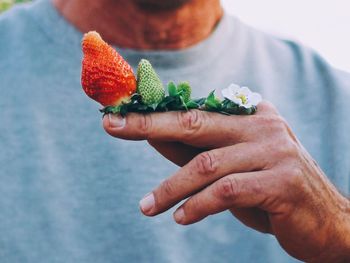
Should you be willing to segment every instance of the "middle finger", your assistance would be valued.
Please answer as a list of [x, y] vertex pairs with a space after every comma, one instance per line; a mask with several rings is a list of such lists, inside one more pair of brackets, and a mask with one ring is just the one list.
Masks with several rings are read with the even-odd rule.
[[253, 171], [265, 169], [268, 165], [268, 159], [264, 153], [262, 147], [258, 147], [253, 143], [241, 143], [232, 146], [216, 149], [201, 153], [170, 177], [162, 182], [156, 189], [145, 197], [140, 203], [141, 210], [145, 215], [154, 216], [167, 210], [182, 200], [194, 194], [220, 178], [232, 173], [237, 173]]

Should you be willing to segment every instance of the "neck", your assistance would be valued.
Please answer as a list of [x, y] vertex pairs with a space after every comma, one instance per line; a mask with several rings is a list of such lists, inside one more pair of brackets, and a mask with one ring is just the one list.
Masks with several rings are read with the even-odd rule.
[[89, 1], [83, 0], [52, 0], [58, 11], [71, 23], [82, 32], [86, 32], [92, 30], [98, 31], [106, 41], [120, 47], [136, 49], [162, 49], [166, 50], [171, 49], [181, 49], [195, 44], [202, 41], [209, 36], [222, 16], [223, 11], [219, 0], [190, 0], [180, 5], [166, 8], [149, 8], [149, 6], [137, 4], [136, 1], [110, 0]]

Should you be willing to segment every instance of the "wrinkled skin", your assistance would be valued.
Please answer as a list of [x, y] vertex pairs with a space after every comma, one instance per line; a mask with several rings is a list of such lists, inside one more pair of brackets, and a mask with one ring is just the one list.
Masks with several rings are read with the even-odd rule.
[[350, 242], [349, 201], [339, 193], [327, 178], [317, 164], [299, 142], [284, 119], [279, 115], [273, 105], [267, 102], [259, 103], [257, 114], [250, 116], [230, 116], [200, 111], [156, 113], [144, 115], [138, 114], [129, 114], [126, 119], [111, 115], [104, 118], [103, 123], [105, 130], [112, 136], [129, 140], [146, 140], [164, 156], [181, 167], [177, 172], [165, 180], [140, 202], [142, 212], [148, 216], [154, 216], [167, 210], [183, 200], [189, 198], [174, 212], [174, 218], [177, 223], [185, 225], [197, 222], [208, 216], [228, 210], [244, 224], [258, 231], [273, 234], [283, 248], [293, 257], [308, 262], [350, 262]]

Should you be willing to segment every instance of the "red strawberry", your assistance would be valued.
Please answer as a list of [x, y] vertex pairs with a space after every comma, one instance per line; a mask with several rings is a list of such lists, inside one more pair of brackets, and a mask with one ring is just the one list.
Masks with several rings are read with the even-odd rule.
[[124, 102], [128, 102], [132, 94], [136, 93], [136, 79], [130, 65], [113, 48], [103, 41], [100, 35], [96, 31], [92, 31], [84, 35], [82, 42], [82, 48], [84, 55], [82, 63], [82, 72], [81, 81], [83, 89], [88, 96], [105, 106], [117, 106]]

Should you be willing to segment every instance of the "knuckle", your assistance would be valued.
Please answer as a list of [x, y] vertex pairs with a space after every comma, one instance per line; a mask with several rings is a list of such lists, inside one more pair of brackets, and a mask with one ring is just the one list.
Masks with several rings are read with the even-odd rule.
[[258, 137], [259, 139], [264, 138], [263, 145], [265, 145], [265, 148], [269, 153], [274, 155], [275, 159], [286, 158], [286, 157], [297, 158], [299, 154], [299, 149], [300, 149], [298, 141], [285, 120], [281, 116], [277, 115], [266, 115], [264, 116], [256, 116], [255, 121], [255, 125], [259, 127], [260, 131]]
[[[195, 195], [191, 197], [188, 202], [187, 201], [184, 205], [185, 214], [198, 214], [200, 211], [202, 207], [202, 203], [200, 197], [199, 199], [198, 195]], [[185, 212], [188, 211], [187, 213]]]
[[195, 164], [196, 170], [199, 174], [204, 175], [209, 175], [214, 173], [217, 172], [218, 168], [219, 168], [219, 164], [217, 156], [214, 152], [215, 151], [208, 151], [200, 154], [195, 158]]
[[292, 165], [285, 165], [280, 171], [279, 173], [282, 175], [283, 182], [287, 188], [288, 189], [300, 189], [300, 187], [302, 187], [304, 183], [304, 178], [302, 170], [299, 166], [295, 165], [291, 166]]
[[267, 141], [268, 147], [268, 148], [272, 149], [276, 156], [277, 157], [281, 158], [282, 157], [286, 157], [292, 155], [295, 151], [296, 147], [294, 142], [289, 139], [288, 137], [284, 136], [274, 136]]
[[253, 125], [259, 130], [259, 133], [263, 136], [269, 135], [271, 137], [282, 134], [287, 134], [288, 132], [288, 126], [286, 122], [281, 116], [277, 115], [255, 115], [257, 116], [252, 116], [251, 120]]
[[275, 173], [279, 175], [276, 179], [278, 183], [278, 187], [276, 187], [276, 197], [278, 197], [281, 202], [287, 205], [294, 205], [300, 202], [305, 201], [305, 194], [310, 193], [311, 189], [310, 188], [310, 184], [309, 179], [305, 178], [305, 174], [303, 172], [302, 168], [295, 163], [295, 166], [289, 165], [283, 165], [275, 170]]
[[286, 123], [284, 119], [280, 116], [270, 116], [268, 120], [268, 121], [267, 125], [270, 130], [275, 133], [282, 133], [286, 131]]
[[142, 135], [147, 137], [149, 135], [152, 128], [152, 118], [150, 114], [140, 114], [139, 119], [138, 117], [138, 122], [137, 127], [139, 131], [140, 131]]
[[264, 188], [262, 183], [260, 179], [259, 181], [259, 178], [255, 178], [255, 180], [252, 180], [250, 184], [251, 193], [255, 195], [262, 195], [260, 194], [264, 193]]
[[267, 164], [267, 167], [280, 166], [281, 164], [288, 165], [292, 162], [299, 159], [300, 155], [299, 150], [297, 144], [285, 136], [278, 136], [267, 139], [265, 142], [262, 142], [261, 147], [262, 151], [264, 154], [264, 158]]
[[284, 136], [280, 136], [279, 138], [275, 138], [273, 142], [274, 148], [277, 156], [275, 157], [280, 158], [293, 157], [297, 157], [298, 153], [298, 149], [296, 143], [293, 141], [288, 137]]
[[237, 183], [237, 179], [233, 178], [226, 177], [222, 179], [221, 179], [217, 185], [216, 194], [218, 196], [222, 199], [227, 200], [233, 200], [237, 198], [239, 194], [240, 191], [238, 181]]
[[298, 144], [293, 141], [289, 139], [285, 139], [284, 146], [284, 150], [282, 152], [286, 158], [287, 157], [297, 160], [300, 159], [300, 152]]
[[173, 184], [169, 179], [165, 179], [161, 184], [160, 187], [162, 196], [168, 197], [172, 197], [173, 196], [175, 192]]
[[189, 110], [191, 111], [178, 112], [178, 122], [180, 126], [183, 130], [184, 132], [187, 136], [190, 135], [195, 134], [201, 128], [202, 122], [200, 111], [196, 110]]
[[276, 108], [271, 102], [264, 100], [261, 102], [260, 102], [258, 107], [265, 110], [266, 111], [276, 114], [278, 113], [276, 112], [278, 112]]

